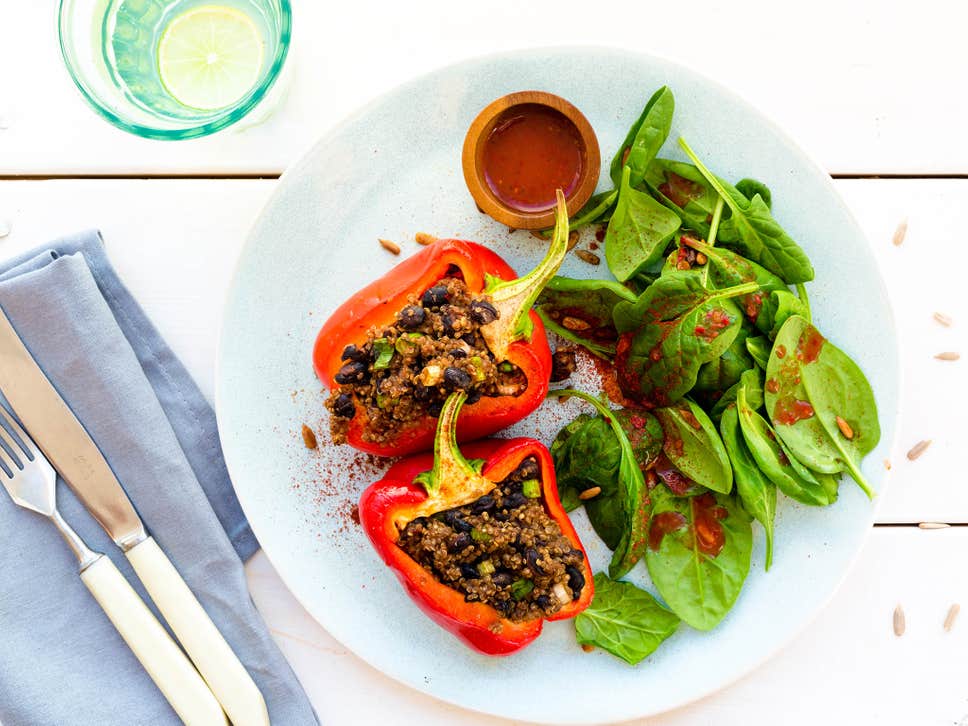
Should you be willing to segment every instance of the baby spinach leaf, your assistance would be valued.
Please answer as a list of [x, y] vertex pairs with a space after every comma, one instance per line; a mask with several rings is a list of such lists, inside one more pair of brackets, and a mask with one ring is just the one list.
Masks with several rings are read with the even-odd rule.
[[742, 326], [734, 341], [720, 357], [702, 365], [699, 370], [695, 387], [695, 391], [708, 392], [724, 392], [738, 382], [743, 372], [753, 367], [755, 363], [745, 347], [749, 332]]
[[656, 158], [649, 166], [643, 181], [652, 196], [678, 215], [686, 228], [694, 230], [704, 236], [708, 236], [711, 220], [719, 195], [707, 182], [695, 166], [677, 161]]
[[733, 474], [727, 452], [713, 423], [700, 407], [687, 398], [675, 406], [656, 409], [654, 413], [661, 423], [664, 434], [663, 451], [676, 468], [696, 483], [714, 491], [727, 494], [732, 490]]
[[680, 145], [709, 183], [723, 198], [731, 212], [730, 217], [723, 221], [719, 234], [722, 242], [738, 248], [747, 257], [763, 266], [789, 283], [805, 282], [814, 279], [814, 270], [806, 254], [772, 217], [769, 206], [758, 193], [749, 200], [733, 186], [712, 174], [702, 163], [684, 140], [679, 138]]
[[652, 490], [653, 505], [646, 562], [652, 580], [665, 602], [684, 621], [696, 629], [706, 631], [716, 626], [733, 606], [749, 570], [752, 546], [751, 518], [733, 497], [709, 492], [694, 497], [676, 498], [661, 484]]
[[736, 403], [739, 387], [745, 387], [747, 403], [754, 411], [763, 406], [763, 389], [762, 376], [759, 369], [751, 368], [743, 373], [738, 383], [730, 387], [712, 407], [710, 411], [710, 418], [714, 421], [718, 421], [729, 406]]
[[755, 362], [765, 372], [772, 347], [769, 340], [766, 336], [758, 336], [749, 338], [745, 342], [747, 350]]
[[608, 222], [618, 196], [618, 189], [613, 189], [593, 195], [585, 205], [569, 223], [569, 229], [576, 230], [589, 224], [602, 223]]
[[612, 274], [620, 281], [626, 281], [661, 258], [668, 243], [673, 237], [681, 223], [677, 215], [646, 194], [632, 187], [629, 180], [630, 172], [627, 166], [620, 180], [620, 191], [617, 204], [608, 225], [604, 241], [606, 261]]
[[615, 305], [614, 317], [620, 340], [616, 357], [616, 367], [619, 381], [626, 395], [637, 400], [659, 406], [668, 406], [679, 400], [694, 387], [701, 365], [721, 356], [736, 338], [741, 326], [741, 314], [731, 299], [755, 291], [756, 283], [750, 283], [721, 290], [710, 290], [695, 276], [681, 276], [663, 275], [633, 303], [623, 301]]
[[735, 186], [738, 191], [744, 195], [750, 201], [754, 196], [759, 195], [765, 203], [768, 208], [771, 208], [772, 204], [771, 192], [768, 186], [762, 182], [751, 178], [744, 178], [737, 182]]
[[554, 277], [541, 292], [536, 304], [536, 310], [546, 326], [561, 337], [583, 346], [599, 357], [610, 359], [614, 357], [617, 335], [613, 320], [613, 308], [622, 299], [633, 303], [637, 296], [618, 282], [596, 279], [574, 279], [562, 277]]
[[740, 427], [736, 405], [734, 403], [725, 409], [720, 422], [720, 431], [733, 471], [737, 492], [747, 512], [764, 526], [766, 541], [765, 570], [770, 570], [773, 554], [774, 524], [776, 509], [776, 487], [760, 470], [747, 446]]
[[[609, 565], [609, 575], [614, 578], [621, 578], [643, 557], [646, 544], [650, 502], [642, 470], [639, 465], [636, 452], [628, 435], [614, 412], [602, 402], [587, 393], [571, 389], [554, 390], [553, 395], [567, 395], [574, 396], [591, 404], [611, 428], [620, 447], [620, 456], [615, 479], [622, 504], [623, 521], [622, 533]], [[647, 424], [642, 430], [648, 431]]]
[[809, 307], [803, 300], [787, 290], [778, 290], [771, 293], [770, 305], [764, 308], [764, 312], [769, 312], [771, 324], [768, 331], [769, 337], [775, 339], [784, 322], [793, 315], [798, 315], [809, 320]]
[[673, 93], [664, 85], [651, 96], [637, 121], [632, 126], [610, 165], [610, 176], [615, 186], [619, 188], [623, 175], [623, 170], [627, 168], [631, 173], [630, 182], [632, 186], [639, 186], [647, 168], [665, 141], [671, 128], [675, 107]]
[[[766, 401], [767, 411], [780, 437], [793, 454], [813, 470], [827, 474], [847, 471], [870, 497], [874, 495], [860, 469], [860, 460], [875, 447], [881, 437], [875, 399], [869, 383], [857, 365], [844, 353], [827, 340], [803, 317], [794, 314], [786, 320], [778, 333], [767, 367]], [[845, 436], [837, 422], [839, 416], [849, 428], [852, 438]]]
[[658, 648], [661, 643], [673, 634], [679, 626], [680, 620], [676, 615], [666, 609], [649, 593], [630, 583], [613, 580], [603, 573], [597, 573], [594, 579], [595, 595], [590, 605], [574, 619], [578, 644], [599, 647], [635, 666]]
[[741, 429], [748, 448], [761, 471], [786, 495], [805, 504], [816, 506], [825, 506], [831, 504], [837, 497], [831, 498], [829, 489], [814, 477], [807, 478], [801, 477], [791, 464], [791, 457], [781, 446], [775, 432], [766, 420], [752, 409], [747, 403], [745, 392], [742, 385], [738, 391], [736, 406]]

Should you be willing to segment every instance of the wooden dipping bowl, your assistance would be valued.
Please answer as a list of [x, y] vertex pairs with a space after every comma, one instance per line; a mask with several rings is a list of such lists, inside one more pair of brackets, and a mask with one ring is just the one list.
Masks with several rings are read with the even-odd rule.
[[553, 227], [555, 218], [553, 202], [546, 209], [528, 210], [514, 206], [497, 195], [486, 177], [484, 159], [486, 146], [496, 127], [512, 115], [516, 107], [543, 106], [559, 113], [574, 127], [582, 160], [579, 176], [569, 192], [565, 192], [569, 217], [578, 212], [591, 197], [598, 182], [601, 162], [599, 146], [595, 133], [585, 116], [573, 105], [561, 97], [543, 91], [521, 91], [502, 96], [485, 107], [470, 125], [463, 145], [462, 160], [464, 178], [470, 192], [481, 211], [511, 228], [533, 230]]

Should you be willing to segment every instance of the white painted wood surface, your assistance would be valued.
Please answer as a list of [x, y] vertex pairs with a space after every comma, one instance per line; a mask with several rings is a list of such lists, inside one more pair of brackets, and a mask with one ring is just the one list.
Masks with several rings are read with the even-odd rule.
[[[274, 115], [261, 126], [176, 144], [138, 140], [107, 125], [82, 103], [59, 60], [55, 0], [0, 1], [0, 236], [2, 257], [84, 227], [100, 227], [120, 273], [210, 397], [221, 302], [245, 234], [276, 182], [257, 180], [10, 180], [16, 176], [276, 175], [321, 133], [371, 98], [421, 73], [464, 58], [528, 46], [604, 44], [652, 52], [681, 60], [741, 93], [791, 133], [834, 174], [968, 174], [968, 148], [965, 142], [968, 4], [957, 0], [819, 2], [798, 6], [761, 0], [725, 4], [710, 0], [680, 4], [632, 2], [581, 3], [569, 0], [469, 4], [427, 0], [405, 3], [333, 3], [293, 0], [296, 27], [286, 94]], [[891, 525], [876, 528], [855, 568], [825, 611], [783, 652], [733, 687], [677, 712], [647, 721], [652, 726], [845, 723], [968, 725], [968, 621], [958, 621], [950, 634], [941, 630], [946, 610], [955, 601], [968, 606], [968, 528], [925, 531], [911, 525], [928, 520], [968, 525], [968, 483], [959, 455], [968, 436], [965, 360], [943, 363], [931, 357], [942, 350], [968, 354], [968, 309], [961, 272], [968, 261], [963, 235], [968, 179], [838, 180], [838, 186], [866, 230], [891, 293], [900, 332], [906, 379], [892, 485], [879, 502], [877, 522]], [[246, 568], [254, 598], [326, 724], [376, 723], [487, 726], [504, 722], [434, 701], [386, 678], [346, 651], [301, 609], [260, 552]], [[898, 603], [906, 611], [907, 633], [898, 639], [891, 630], [891, 613]], [[910, 463], [902, 454], [922, 438], [934, 441], [922, 458]], [[908, 219], [908, 238], [896, 249], [890, 239], [901, 219]], [[931, 319], [936, 310], [954, 317], [955, 326], [945, 329]]]
[[278, 172], [321, 132], [376, 95], [422, 73], [467, 57], [525, 47], [577, 44], [609, 45], [666, 55], [686, 63], [740, 92], [785, 128], [834, 173], [935, 173], [968, 171], [968, 145], [963, 142], [968, 96], [964, 92], [968, 55], [963, 35], [968, 24], [968, 4], [958, 0], [826, 0], [797, 4], [758, 0], [724, 3], [717, 0], [692, 0], [688, 3], [627, 1], [586, 3], [575, 0], [499, 0], [477, 3], [431, 0], [404, 2], [334, 2], [295, 0], [290, 93], [277, 115], [264, 125], [242, 133], [231, 131], [208, 139], [170, 144], [138, 140], [104, 123], [83, 105], [59, 59], [55, 0], [5, 0], [0, 3], [0, 116], [9, 128], [0, 135], [0, 174], [235, 173]]

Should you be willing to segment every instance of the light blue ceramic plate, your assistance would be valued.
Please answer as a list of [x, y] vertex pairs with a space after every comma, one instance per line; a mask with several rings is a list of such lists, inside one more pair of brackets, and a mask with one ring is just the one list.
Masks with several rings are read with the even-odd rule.
[[[537, 88], [559, 94], [579, 106], [596, 130], [607, 161], [653, 90], [664, 83], [674, 90], [677, 106], [672, 139], [682, 134], [713, 169], [726, 178], [757, 177], [772, 187], [775, 215], [810, 254], [818, 275], [809, 288], [818, 326], [858, 361], [874, 385], [884, 427], [881, 445], [867, 459], [864, 470], [878, 492], [887, 484], [883, 461], [893, 443], [899, 372], [891, 310], [869, 246], [825, 173], [776, 127], [731, 92], [685, 68], [662, 59], [610, 50], [582, 48], [520, 52], [464, 62], [404, 85], [348, 118], [287, 172], [248, 239], [227, 301], [218, 361], [217, 408], [224, 450], [239, 498], [266, 553], [297, 598], [330, 633], [373, 666], [416, 689], [464, 707], [507, 717], [550, 723], [580, 723], [622, 720], [669, 710], [724, 687], [778, 651], [818, 612], [844, 578], [872, 523], [874, 505], [847, 481], [835, 506], [820, 510], [781, 501], [774, 567], [764, 574], [762, 534], [758, 527], [752, 570], [734, 610], [713, 633], [701, 633], [685, 627], [635, 669], [601, 651], [586, 654], [576, 645], [571, 622], [549, 623], [543, 636], [524, 652], [500, 660], [474, 654], [420, 613], [372, 551], [350, 512], [362, 488], [378, 478], [387, 464], [329, 444], [321, 387], [313, 373], [309, 354], [319, 325], [342, 300], [399, 261], [377, 245], [378, 236], [400, 241], [405, 256], [420, 249], [412, 240], [417, 231], [481, 241], [494, 247], [522, 272], [539, 259], [539, 244], [526, 232], [513, 233], [477, 212], [463, 182], [459, 154], [466, 129], [479, 110], [498, 95]], [[546, 442], [580, 409], [552, 402], [508, 433], [536, 435]], [[596, 570], [604, 568], [609, 555], [580, 514], [575, 518]], [[307, 451], [298, 432], [304, 422], [320, 433], [321, 449]], [[605, 273], [572, 257], [562, 272], [576, 277]], [[644, 565], [631, 578], [648, 586]], [[663, 154], [681, 156], [670, 139]], [[595, 379], [585, 371], [579, 378], [587, 388]]]

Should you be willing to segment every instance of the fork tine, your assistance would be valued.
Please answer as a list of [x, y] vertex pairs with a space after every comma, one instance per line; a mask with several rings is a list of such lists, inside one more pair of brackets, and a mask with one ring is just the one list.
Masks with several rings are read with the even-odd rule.
[[[15, 439], [19, 438], [18, 448], [31, 460], [36, 459], [40, 454], [39, 450], [34, 442], [30, 437], [17, 422], [15, 418], [7, 411], [5, 407], [0, 406], [0, 415], [6, 424], [8, 429], [13, 432]], [[0, 429], [4, 429], [1, 424]], [[9, 431], [5, 431], [9, 435]]]
[[[6, 464], [12, 473], [17, 470], [23, 469], [25, 457], [17, 453], [23, 451], [21, 446], [17, 444], [6, 428], [0, 425], [0, 463]], [[4, 410], [0, 405], [0, 411]]]

